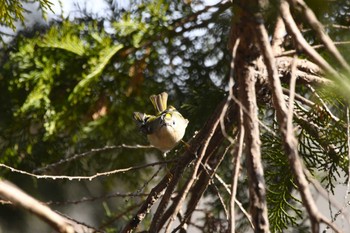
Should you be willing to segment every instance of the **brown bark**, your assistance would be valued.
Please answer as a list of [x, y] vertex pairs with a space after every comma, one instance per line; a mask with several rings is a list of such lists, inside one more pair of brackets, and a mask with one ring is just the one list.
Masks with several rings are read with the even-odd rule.
[[245, 136], [246, 165], [248, 174], [250, 209], [253, 224], [256, 232], [269, 232], [269, 224], [267, 212], [266, 193], [266, 188], [261, 158], [259, 123], [258, 117], [255, 85], [256, 79], [256, 73], [260, 73], [262, 71], [255, 69], [261, 67], [261, 58], [253, 36], [254, 34], [253, 27], [251, 27], [251, 17], [249, 13], [243, 11], [238, 23], [235, 27], [240, 38], [240, 44], [237, 50], [237, 54], [235, 62], [236, 71], [236, 77], [239, 89], [239, 99], [241, 103], [245, 108], [243, 112], [243, 121]]

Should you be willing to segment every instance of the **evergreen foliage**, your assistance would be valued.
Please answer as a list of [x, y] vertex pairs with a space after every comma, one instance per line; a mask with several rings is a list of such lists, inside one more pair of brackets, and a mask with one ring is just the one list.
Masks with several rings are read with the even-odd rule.
[[[29, 11], [26, 9], [25, 5], [29, 3], [31, 3], [34, 1], [27, 0], [1, 0], [0, 3], [0, 21], [2, 26], [8, 27], [14, 30], [16, 27], [15, 23], [19, 21], [23, 23], [24, 23], [25, 19], [25, 13]], [[52, 11], [51, 7], [52, 5], [51, 1], [49, 0], [37, 0], [33, 2], [38, 3], [38, 9], [42, 11], [43, 15], [44, 17], [46, 12], [49, 10]]]

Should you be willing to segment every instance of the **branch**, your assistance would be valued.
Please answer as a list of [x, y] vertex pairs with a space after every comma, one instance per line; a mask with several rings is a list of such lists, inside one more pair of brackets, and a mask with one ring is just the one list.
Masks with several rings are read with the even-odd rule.
[[18, 188], [9, 182], [4, 180], [0, 179], [0, 195], [6, 200], [11, 201], [15, 205], [24, 209], [34, 214], [50, 225], [56, 230], [62, 233], [74, 233], [75, 231], [73, 227], [64, 218], [53, 211], [48, 207], [42, 204], [38, 201], [32, 197], [28, 195]]
[[338, 122], [341, 120], [336, 116], [335, 116], [327, 106], [324, 100], [320, 97], [316, 91], [311, 85], [307, 85], [307, 86], [320, 102], [321, 103], [323, 107], [322, 107], [325, 112], [336, 122]]
[[282, 16], [278, 16], [276, 22], [275, 29], [273, 35], [271, 45], [272, 43], [272, 48], [274, 52], [275, 57], [276, 56], [280, 55], [283, 51], [283, 47], [284, 37], [286, 33], [286, 29], [282, 18], [280, 17]]
[[[233, 166], [232, 173], [232, 179], [231, 190], [229, 190], [231, 195], [230, 198], [230, 209], [229, 214], [230, 212], [229, 226], [230, 232], [235, 232], [236, 227], [235, 226], [235, 203], [237, 202], [236, 197], [237, 189], [238, 185], [238, 181], [240, 170], [241, 165], [240, 164], [243, 151], [244, 137], [245, 131], [244, 133], [243, 118], [243, 113], [241, 108], [240, 110], [240, 117], [239, 136], [239, 140], [234, 150], [233, 155], [232, 162]], [[254, 225], [252, 222], [251, 216], [243, 212], [248, 219], [251, 224], [251, 225], [254, 230]]]
[[301, 47], [310, 58], [318, 65], [329, 75], [337, 79], [342, 86], [347, 90], [345, 91], [350, 91], [350, 83], [346, 81], [346, 79], [331, 66], [315, 49], [310, 46], [308, 42], [307, 42], [298, 28], [292, 16], [290, 11], [288, 2], [285, 0], [283, 0], [280, 5], [280, 12], [282, 17], [289, 32], [297, 44], [301, 46]]
[[[209, 163], [203, 164], [202, 162], [201, 167], [202, 168], [195, 184], [192, 186], [191, 191], [191, 197], [189, 201], [188, 202], [186, 211], [183, 219], [180, 223], [173, 231], [174, 232], [175, 232], [180, 229], [185, 223], [189, 224], [190, 223], [190, 219], [195, 208], [199, 202], [208, 186], [213, 180], [213, 176], [215, 175], [218, 168], [225, 156], [227, 152], [230, 148], [230, 146], [225, 149], [224, 153], [221, 153], [218, 155], [212, 157], [215, 158], [213, 162], [214, 163], [210, 168], [208, 164]], [[219, 198], [221, 197], [219, 193], [218, 194]], [[223, 204], [224, 208], [225, 210], [225, 206]]]
[[340, 53], [332, 40], [324, 31], [322, 24], [318, 21], [316, 16], [313, 11], [309, 8], [303, 0], [288, 0], [290, 4], [294, 5], [296, 9], [301, 9], [301, 11], [306, 19], [310, 25], [316, 32], [318, 36], [321, 40], [326, 48], [336, 59], [342, 66], [345, 70], [350, 73], [350, 67], [349, 65]]
[[[245, 107], [247, 108], [248, 112], [243, 114], [243, 122], [245, 135], [246, 157], [246, 163], [248, 174], [248, 178], [250, 202], [250, 207], [253, 223], [254, 223], [255, 231], [262, 232], [269, 232], [269, 223], [267, 215], [266, 192], [265, 187], [266, 187], [263, 173], [263, 169], [261, 161], [260, 138], [257, 110], [257, 106], [255, 92], [255, 77], [248, 63], [245, 64], [249, 67], [242, 67], [244, 73], [238, 76], [240, 83], [240, 100]], [[249, 117], [245, 116], [248, 114]]]
[[[206, 155], [207, 149], [212, 138], [219, 124], [220, 119], [216, 119], [212, 125], [209, 131], [208, 131], [206, 139], [201, 143], [203, 143], [200, 149], [199, 154], [190, 178], [187, 182], [183, 193], [174, 209], [172, 214], [170, 217], [168, 226], [166, 230], [167, 233], [170, 228], [171, 228], [171, 224], [175, 219], [175, 217], [179, 212], [182, 205], [185, 200], [190, 189], [195, 182], [201, 165], [205, 155]], [[155, 229], [159, 230], [159, 227]]]
[[[311, 84], [321, 86], [334, 86], [334, 81], [324, 78], [324, 74], [322, 70], [315, 64], [305, 59], [295, 59], [296, 67], [295, 73], [297, 80], [298, 84]], [[276, 62], [278, 71], [280, 74], [282, 83], [290, 79], [291, 75], [290, 76], [291, 70], [291, 66], [293, 59], [292, 57], [287, 57], [277, 57]]]
[[[290, 50], [283, 52], [279, 55], [275, 56], [277, 57], [282, 56], [290, 56], [296, 54], [297, 54], [297, 50], [293, 49], [295, 50]], [[350, 41], [337, 41], [332, 43], [334, 43], [334, 45], [349, 45], [350, 43]], [[323, 48], [326, 46], [322, 44], [317, 44], [319, 45], [314, 45], [310, 46], [314, 49], [318, 49]]]
[[0, 163], [0, 167], [2, 167], [11, 170], [11, 172], [15, 172], [21, 174], [33, 177], [37, 179], [50, 179], [54, 180], [59, 179], [74, 180], [79, 180], [77, 181], [84, 180], [88, 180], [90, 181], [99, 177], [107, 176], [112, 175], [119, 173], [123, 173], [140, 169], [153, 166], [165, 164], [170, 163], [177, 161], [177, 159], [172, 159], [174, 160], [170, 160], [157, 162], [131, 167], [119, 169], [114, 170], [105, 172], [97, 173], [95, 175], [87, 176], [76, 176], [56, 175], [58, 176], [50, 175], [39, 175], [28, 172], [14, 168], [10, 166]]
[[[284, 148], [288, 157], [292, 170], [296, 178], [296, 183], [300, 192], [303, 203], [309, 215], [311, 224], [312, 232], [317, 233], [319, 232], [319, 223], [326, 218], [320, 214], [313, 198], [303, 171], [303, 167], [299, 156], [297, 147], [298, 143], [294, 135], [294, 132], [290, 132], [291, 128], [287, 126], [287, 122], [288, 116], [285, 102], [283, 96], [281, 85], [276, 67], [275, 66], [275, 61], [272, 49], [269, 43], [268, 35], [266, 29], [263, 24], [256, 23], [256, 35], [267, 69], [269, 76], [269, 81], [271, 88], [275, 107], [278, 121], [284, 142]], [[291, 22], [286, 20], [286, 7], [289, 13], [288, 3], [282, 1], [280, 9], [281, 8], [282, 15], [285, 21], [286, 25]], [[261, 19], [257, 18], [255, 22], [261, 22]], [[332, 223], [332, 229], [337, 229]]]
[[313, 49], [305, 39], [300, 31], [297, 26], [291, 14], [288, 2], [284, 0], [281, 2], [280, 9], [281, 15], [284, 21], [289, 34], [293, 37], [297, 44], [301, 46], [306, 53], [324, 70], [328, 73], [333, 75], [334, 76], [338, 76], [337, 70], [336, 72], [333, 67]]
[[57, 201], [52, 201], [44, 202], [44, 204], [49, 205], [56, 205], [60, 206], [65, 205], [74, 205], [83, 203], [88, 202], [92, 202], [100, 200], [105, 200], [117, 197], [125, 198], [128, 197], [128, 198], [133, 197], [145, 197], [149, 195], [148, 193], [124, 193], [117, 192], [106, 195], [93, 197], [82, 197], [81, 199], [77, 200]]
[[105, 222], [103, 222], [103, 224], [99, 226], [99, 229], [104, 229], [111, 225], [112, 224], [117, 220], [121, 218], [123, 218], [128, 215], [129, 215], [131, 211], [138, 208], [140, 204], [141, 203], [137, 203], [133, 205], [128, 207], [127, 209], [117, 214]]
[[[250, 210], [254, 227], [256, 232], [269, 232], [269, 223], [267, 211], [266, 194], [266, 187], [261, 159], [260, 136], [257, 101], [255, 86], [256, 82], [256, 78], [255, 74], [263, 71], [254, 68], [259, 67], [260, 58], [258, 49], [254, 44], [254, 40], [251, 35], [254, 35], [254, 29], [251, 25], [251, 17], [250, 12], [243, 11], [238, 20], [240, 22], [235, 26], [240, 35], [240, 43], [237, 50], [237, 55], [235, 61], [235, 67], [240, 67], [235, 70], [236, 78], [238, 82], [239, 100], [246, 109], [248, 111], [243, 111], [244, 141], [245, 143], [246, 165], [248, 176]], [[252, 0], [248, 4], [255, 4]], [[231, 228], [231, 233], [235, 230]]]
[[147, 198], [143, 203], [137, 212], [134, 216], [124, 228], [121, 232], [121, 233], [132, 232], [140, 223], [146, 216], [149, 211], [156, 201], [161, 197], [163, 192], [169, 184], [172, 179], [172, 175], [174, 171], [170, 171], [151, 191]]
[[68, 162], [88, 156], [95, 153], [108, 151], [118, 149], [124, 148], [131, 149], [143, 149], [154, 148], [153, 146], [149, 145], [137, 145], [139, 144], [134, 145], [130, 145], [122, 144], [123, 145], [107, 146], [106, 146], [102, 148], [95, 148], [85, 152], [79, 154], [75, 154], [67, 158], [62, 159], [57, 162], [44, 166], [46, 167], [38, 168], [33, 170], [33, 173], [36, 173], [44, 171], [55, 167]]
[[[314, 107], [315, 105], [315, 103], [304, 97], [296, 93], [294, 94], [295, 96], [295, 100], [300, 102], [304, 105], [311, 107]], [[288, 96], [288, 99], [290, 95], [290, 91], [286, 88], [282, 88], [284, 94]]]

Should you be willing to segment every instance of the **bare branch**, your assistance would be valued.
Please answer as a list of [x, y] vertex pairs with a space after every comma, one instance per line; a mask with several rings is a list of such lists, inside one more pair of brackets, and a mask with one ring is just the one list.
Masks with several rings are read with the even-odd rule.
[[59, 205], [57, 206], [66, 205], [70, 205], [74, 204], [74, 205], [83, 203], [88, 202], [92, 202], [100, 200], [105, 200], [117, 197], [124, 198], [129, 197], [127, 198], [134, 197], [145, 197], [149, 195], [148, 193], [124, 193], [117, 192], [106, 195], [93, 197], [82, 197], [81, 199], [77, 200], [57, 201], [52, 201], [44, 202], [44, 204], [49, 205]]
[[278, 16], [276, 22], [275, 28], [272, 39], [272, 48], [274, 52], [275, 57], [276, 56], [280, 55], [283, 51], [283, 49], [282, 45], [284, 41], [284, 37], [286, 33], [286, 31], [284, 23], [282, 18], [280, 17], [282, 16]]
[[15, 205], [24, 209], [36, 215], [44, 221], [50, 225], [56, 230], [62, 233], [74, 233], [75, 231], [74, 229], [64, 218], [53, 211], [48, 207], [42, 204], [38, 201], [32, 197], [28, 195], [18, 188], [9, 182], [4, 180], [0, 180], [0, 195], [6, 200], [11, 201]]
[[[304, 97], [296, 93], [294, 94], [295, 96], [295, 100], [296, 100], [307, 106], [311, 107], [315, 106], [315, 103]], [[284, 94], [289, 96], [290, 95], [290, 91], [288, 89], [284, 88], [282, 89]]]
[[171, 163], [177, 161], [176, 159], [172, 159], [174, 160], [170, 160], [157, 162], [130, 167], [126, 168], [118, 169], [106, 172], [96, 173], [95, 175], [87, 176], [72, 176], [60, 175], [56, 176], [52, 175], [39, 175], [24, 171], [17, 169], [7, 165], [3, 164], [0, 163], [0, 167], [2, 167], [11, 170], [11, 172], [15, 172], [21, 174], [33, 177], [37, 179], [48, 179], [57, 180], [61, 179], [72, 180], [79, 180], [77, 181], [84, 180], [88, 180], [90, 181], [99, 177], [107, 176], [116, 174], [121, 173], [138, 170], [143, 168], [166, 164]]
[[297, 9], [301, 9], [301, 11], [306, 19], [310, 25], [315, 31], [325, 46], [328, 50], [336, 59], [342, 66], [345, 70], [350, 73], [350, 66], [339, 52], [331, 38], [326, 34], [322, 25], [317, 19], [316, 15], [314, 13], [306, 4], [303, 0], [288, 0], [290, 4], [293, 4], [294, 6], [298, 6]]
[[238, 23], [235, 26], [240, 34], [241, 41], [237, 50], [237, 55], [235, 61], [235, 67], [240, 67], [235, 72], [239, 88], [239, 100], [246, 109], [248, 111], [243, 111], [243, 122], [245, 139], [246, 161], [246, 166], [248, 174], [250, 209], [254, 226], [256, 232], [269, 232], [269, 222], [267, 213], [266, 192], [266, 188], [263, 169], [261, 161], [260, 135], [259, 126], [258, 111], [255, 88], [256, 80], [255, 74], [261, 70], [256, 70], [255, 67], [262, 67], [258, 65], [261, 62], [258, 49], [253, 43], [252, 35], [254, 35], [254, 31], [253, 27], [250, 27], [251, 21], [251, 17], [250, 12], [243, 11], [240, 16], [239, 22], [245, 22], [243, 23]]
[[[235, 233], [235, 208], [237, 189], [238, 185], [238, 181], [240, 170], [241, 164], [240, 166], [243, 149], [244, 137], [243, 115], [242, 109], [240, 109], [240, 117], [239, 136], [239, 140], [234, 150], [233, 155], [232, 161], [233, 165], [232, 176], [232, 181], [230, 193], [231, 194], [230, 199], [230, 211], [229, 228], [231, 233]], [[250, 215], [246, 215], [251, 224], [251, 225], [254, 230], [254, 225], [252, 222], [251, 216]]]
[[149, 195], [142, 205], [138, 211], [121, 232], [121, 233], [132, 232], [132, 230], [136, 228], [139, 224], [146, 216], [149, 211], [154, 204], [162, 195], [164, 191], [169, 184], [172, 179], [173, 174], [170, 171], [151, 191]]
[[250, 206], [252, 218], [256, 231], [263, 232], [269, 232], [269, 224], [267, 214], [266, 196], [265, 183], [261, 161], [260, 143], [259, 132], [259, 127], [258, 123], [256, 99], [255, 92], [255, 85], [253, 72], [246, 70], [247, 75], [238, 77], [242, 80], [240, 83], [240, 98], [242, 103], [247, 107], [250, 117], [244, 116], [243, 121], [245, 136], [245, 141], [247, 153], [247, 165], [249, 187], [250, 199]]
[[289, 33], [290, 33], [298, 45], [300, 45], [308, 56], [317, 64], [327, 73], [338, 80], [343, 87], [348, 91], [350, 90], [350, 83], [345, 81], [347, 80], [331, 66], [315, 49], [311, 47], [307, 41], [305, 39], [298, 28], [290, 12], [289, 5], [287, 1], [283, 0], [280, 5], [280, 9], [281, 15], [284, 21]]
[[89, 156], [95, 153], [108, 151], [118, 149], [124, 148], [131, 149], [145, 149], [154, 148], [153, 146], [149, 145], [137, 145], [139, 144], [134, 145], [130, 145], [122, 144], [123, 145], [110, 146], [106, 146], [102, 148], [95, 148], [85, 152], [77, 154], [75, 154], [66, 158], [62, 159], [59, 161], [45, 166], [45, 167], [34, 169], [33, 172], [34, 173], [42, 172], [43, 171], [54, 168], [62, 164], [85, 157]]
[[292, 133], [294, 134], [293, 129], [293, 117], [294, 101], [295, 93], [296, 77], [296, 73], [295, 75], [296, 69], [296, 57], [295, 55], [291, 66], [291, 73], [290, 86], [289, 105], [287, 120], [287, 132]]
[[[200, 199], [203, 195], [203, 194], [211, 182], [211, 180], [213, 184], [213, 176], [215, 175], [218, 168], [224, 158], [226, 154], [230, 149], [231, 145], [225, 149], [224, 153], [220, 153], [219, 155], [215, 156], [213, 156], [214, 160], [213, 165], [209, 166], [208, 162], [204, 164], [202, 162], [201, 167], [202, 168], [195, 184], [192, 186], [191, 191], [191, 197], [189, 201], [188, 202], [186, 211], [183, 219], [179, 225], [179, 226], [174, 229], [173, 232], [177, 232], [175, 231], [179, 229], [186, 223], [189, 224], [191, 216], [197, 205], [199, 203]], [[224, 203], [221, 201], [224, 208], [224, 209], [226, 213], [226, 208]], [[220, 199], [221, 200], [221, 198], [220, 193], [217, 193]], [[217, 188], [214, 184], [214, 189], [215, 187], [217, 191]]]
[[[293, 55], [297, 53], [297, 50], [290, 50], [283, 52], [279, 55], [277, 55], [277, 57], [280, 56], [289, 56]], [[334, 43], [334, 45], [349, 45], [350, 43], [350, 41], [337, 41], [332, 43]], [[314, 49], [326, 48], [325, 47], [323, 44], [320, 44], [316, 45], [310, 46]]]
[[[310, 84], [321, 85], [325, 86], [334, 85], [333, 81], [329, 80], [330, 79], [323, 78], [324, 74], [324, 73], [320, 68], [319, 66], [305, 59], [296, 59], [296, 64], [297, 70], [295, 70], [295, 74], [299, 83], [305, 83]], [[288, 57], [282, 56], [284, 57], [280, 57], [276, 58], [276, 62], [278, 71], [279, 71], [280, 75], [287, 76], [291, 71], [291, 65], [294, 59], [292, 57]]]
[[338, 122], [341, 120], [333, 114], [324, 101], [317, 93], [315, 89], [310, 85], [307, 85], [307, 86], [318, 99], [322, 105], [324, 110], [325, 110], [330, 117], [336, 122]]
[[237, 38], [233, 46], [231, 56], [230, 70], [229, 79], [229, 94], [227, 98], [227, 100], [224, 106], [224, 112], [223, 110], [220, 119], [220, 126], [223, 134], [232, 144], [234, 140], [227, 134], [225, 127], [224, 114], [227, 110], [228, 106], [229, 108], [230, 103], [235, 97], [233, 93], [234, 91], [234, 63], [238, 46], [239, 46], [240, 40], [240, 38]]
[[338, 76], [338, 74], [331, 65], [314, 50], [305, 39], [298, 28], [290, 12], [289, 5], [285, 0], [281, 2], [280, 9], [281, 15], [289, 32], [295, 40], [304, 50], [322, 69], [331, 74], [334, 76]]

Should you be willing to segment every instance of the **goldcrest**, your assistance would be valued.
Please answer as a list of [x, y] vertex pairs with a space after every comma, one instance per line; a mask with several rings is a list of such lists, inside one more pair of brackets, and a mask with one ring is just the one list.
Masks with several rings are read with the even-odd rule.
[[176, 146], [182, 139], [189, 121], [186, 119], [172, 106], [167, 107], [168, 94], [165, 92], [157, 95], [150, 96], [150, 99], [156, 111], [156, 115], [150, 115], [143, 113], [138, 112], [134, 112], [133, 117], [138, 127], [142, 133], [146, 134], [149, 141], [151, 145], [155, 147], [161, 151], [165, 154]]

